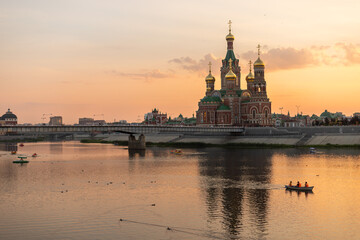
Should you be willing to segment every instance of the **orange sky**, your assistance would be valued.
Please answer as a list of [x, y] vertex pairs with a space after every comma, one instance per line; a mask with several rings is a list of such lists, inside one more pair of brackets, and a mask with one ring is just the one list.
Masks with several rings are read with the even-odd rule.
[[360, 18], [357, 11], [360, 7], [359, 1], [304, 1], [300, 2], [259, 0], [251, 2], [228, 1], [221, 3], [217, 1], [182, 1], [175, 4], [168, 1], [139, 1], [125, 2], [112, 0], [106, 1], [81, 0], [75, 1], [9, 1], [0, 2], [0, 113], [5, 113], [8, 107], [18, 116], [20, 123], [33, 123], [42, 122], [41, 118], [44, 113], [63, 116], [64, 123], [76, 123], [79, 117], [91, 117], [102, 113], [106, 121], [125, 119], [131, 122], [143, 119], [145, 113], [156, 107], [174, 117], [180, 113], [190, 117], [197, 109], [197, 103], [204, 94], [208, 60], [213, 62], [213, 74], [216, 78], [216, 88], [220, 85], [220, 62], [226, 53], [225, 37], [228, 31], [227, 21], [231, 18], [233, 32], [235, 36], [234, 49], [242, 68], [242, 88], [246, 88], [244, 77], [248, 74], [248, 60], [256, 60], [256, 47], [259, 42], [263, 46], [262, 57], [266, 65], [266, 75], [268, 94], [272, 103], [272, 112], [280, 112], [279, 107], [284, 107], [283, 112], [296, 114], [296, 105], [300, 105], [300, 112], [308, 114], [319, 114], [326, 109], [332, 112], [340, 111], [347, 115], [359, 112], [360, 68], [360, 33], [358, 29]]

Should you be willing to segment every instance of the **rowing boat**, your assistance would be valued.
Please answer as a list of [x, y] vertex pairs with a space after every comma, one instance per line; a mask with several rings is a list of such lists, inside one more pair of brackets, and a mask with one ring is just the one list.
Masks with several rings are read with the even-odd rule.
[[305, 187], [301, 187], [293, 186], [285, 185], [285, 187], [287, 190], [291, 190], [304, 191], [312, 191], [314, 187], [315, 186]]
[[29, 163], [29, 161], [27, 160], [14, 160], [13, 163]]
[[18, 156], [19, 159], [18, 160], [14, 160], [13, 163], [29, 163], [29, 161], [24, 159], [28, 158], [25, 156]]

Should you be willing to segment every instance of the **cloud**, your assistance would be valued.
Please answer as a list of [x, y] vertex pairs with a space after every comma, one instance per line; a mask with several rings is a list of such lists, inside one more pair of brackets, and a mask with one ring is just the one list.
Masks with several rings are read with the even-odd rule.
[[[266, 63], [266, 68], [272, 71], [290, 69], [305, 68], [317, 64], [317, 60], [309, 49], [300, 49], [300, 50], [292, 48], [273, 48], [262, 54], [261, 55], [261, 59]], [[253, 59], [251, 60], [257, 59], [257, 53], [253, 51], [249, 51], [240, 55], [242, 59]]]
[[[265, 63], [267, 71], [276, 71], [294, 69], [298, 69], [317, 66], [329, 66], [347, 65], [360, 64], [360, 44], [353, 44], [337, 43], [333, 45], [315, 46], [299, 49], [288, 47], [272, 48], [268, 46], [264, 46], [261, 58]], [[213, 53], [205, 54], [199, 61], [188, 56], [184, 57], [174, 58], [167, 62], [186, 71], [196, 73], [200, 76], [207, 74], [209, 61], [212, 63], [212, 71], [217, 73], [222, 65], [222, 57], [216, 57]], [[170, 69], [164, 71], [157, 69], [152, 70], [144, 70], [140, 73], [130, 73], [114, 70], [106, 71], [106, 73], [121, 77], [138, 80], [150, 81], [156, 79], [165, 79], [174, 76], [177, 71]], [[247, 63], [250, 59], [254, 62], [257, 58], [257, 51], [248, 51], [237, 55], [240, 60], [240, 64], [243, 72], [248, 72], [248, 67]]]
[[360, 44], [353, 44], [337, 43], [335, 46], [343, 51], [343, 53], [345, 56], [345, 60], [346, 60], [344, 64], [346, 65], [359, 64], [360, 62]]
[[[261, 54], [261, 59], [265, 62], [267, 70], [272, 71], [303, 68], [315, 66], [337, 66], [341, 65], [346, 66], [360, 63], [360, 44], [353, 44], [337, 43], [331, 46], [314, 46], [307, 48], [298, 49], [287, 47], [289, 48], [270, 48], [265, 52]], [[251, 60], [257, 59], [257, 53], [253, 51], [248, 51], [237, 56], [245, 60], [253, 59]]]
[[115, 70], [106, 71], [106, 73], [111, 74], [120, 77], [122, 77], [137, 80], [141, 80], [148, 81], [156, 79], [161, 79], [168, 78], [172, 76], [172, 72], [170, 69], [168, 73], [162, 71], [158, 69], [153, 69], [155, 70], [145, 71], [141, 73], [128, 73]]
[[208, 65], [210, 61], [212, 64], [212, 70], [217, 69], [219, 69], [221, 65], [221, 58], [219, 58], [215, 56], [211, 53], [209, 53], [199, 60], [198, 61], [193, 59], [189, 57], [185, 57], [175, 58], [168, 61], [170, 63], [175, 64], [185, 70], [193, 72], [197, 72], [206, 73], [208, 69]]

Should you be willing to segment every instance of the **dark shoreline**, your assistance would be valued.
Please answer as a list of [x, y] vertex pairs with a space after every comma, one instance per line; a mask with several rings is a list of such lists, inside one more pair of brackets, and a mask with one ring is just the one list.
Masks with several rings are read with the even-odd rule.
[[37, 138], [17, 138], [5, 140], [6, 139], [0, 139], [0, 143], [13, 143], [30, 142], [37, 142], [48, 141], [43, 137], [39, 137]]

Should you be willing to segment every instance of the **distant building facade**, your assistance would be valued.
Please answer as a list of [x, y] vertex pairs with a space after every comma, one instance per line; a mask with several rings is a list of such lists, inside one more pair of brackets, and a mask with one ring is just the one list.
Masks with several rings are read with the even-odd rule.
[[10, 111], [10, 109], [8, 109], [8, 110], [5, 114], [0, 117], [0, 125], [17, 125], [17, 116]]
[[95, 120], [92, 118], [79, 118], [79, 125], [96, 126], [102, 125], [106, 125], [106, 121], [104, 120]]
[[144, 124], [159, 125], [165, 124], [168, 120], [167, 115], [166, 113], [162, 113], [157, 109], [155, 108], [151, 111], [153, 112], [146, 113], [144, 116]]
[[195, 126], [196, 124], [196, 118], [195, 118], [193, 113], [193, 116], [191, 118], [183, 117], [183, 116], [181, 113], [179, 116], [172, 119], [169, 116], [168, 122], [167, 120], [166, 125], [170, 125], [174, 126], [178, 125], [183, 126]]
[[215, 82], [215, 78], [211, 73], [211, 63], [209, 63], [209, 75], [205, 78], [206, 88], [205, 97], [201, 99], [198, 105], [199, 107], [196, 113], [197, 125], [227, 125], [250, 126], [272, 126], [273, 124], [271, 117], [271, 103], [267, 95], [267, 84], [265, 80], [265, 66], [260, 57], [260, 46], [258, 46], [258, 59], [254, 62], [253, 67], [254, 75], [252, 72], [252, 63], [250, 60], [250, 71], [246, 78], [247, 85], [245, 89], [241, 89], [240, 83], [241, 75], [241, 69], [239, 65], [239, 59], [236, 58], [233, 49], [234, 36], [231, 33], [231, 24], [229, 27], [229, 33], [226, 37], [227, 45], [227, 52], [225, 57], [222, 61], [222, 67], [220, 68], [221, 76], [221, 90], [214, 90]]
[[79, 118], [79, 125], [93, 125], [94, 123], [94, 119], [92, 118]]
[[104, 120], [94, 120], [93, 123], [93, 125], [98, 126], [106, 125], [106, 121]]
[[52, 126], [59, 126], [63, 125], [62, 118], [62, 116], [54, 116], [50, 117], [49, 125]]

